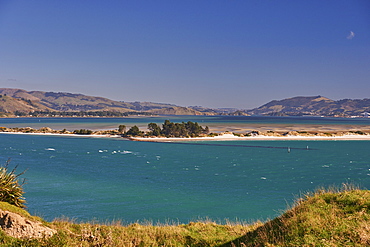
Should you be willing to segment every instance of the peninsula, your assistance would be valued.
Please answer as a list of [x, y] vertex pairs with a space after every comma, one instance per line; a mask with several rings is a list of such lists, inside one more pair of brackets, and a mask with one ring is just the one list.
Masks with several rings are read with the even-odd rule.
[[20, 128], [16, 127], [14, 128], [0, 127], [0, 133], [17, 134], [55, 135], [71, 136], [123, 138], [135, 141], [167, 142], [178, 141], [218, 141], [241, 140], [370, 140], [370, 129], [347, 129], [340, 127], [327, 131], [314, 130], [310, 127], [308, 130], [296, 131], [288, 131], [279, 129], [266, 131], [255, 130], [247, 131], [243, 134], [229, 131], [223, 131], [218, 133], [210, 132], [211, 128], [201, 126], [197, 123], [190, 122], [186, 123], [174, 123], [167, 120], [161, 129], [156, 123], [149, 123], [147, 131], [142, 131], [136, 125], [127, 130], [125, 125], [119, 125], [117, 129], [107, 130], [99, 130], [79, 129], [71, 131], [65, 129], [61, 130], [55, 130], [48, 127], [43, 127], [39, 129], [28, 127]]

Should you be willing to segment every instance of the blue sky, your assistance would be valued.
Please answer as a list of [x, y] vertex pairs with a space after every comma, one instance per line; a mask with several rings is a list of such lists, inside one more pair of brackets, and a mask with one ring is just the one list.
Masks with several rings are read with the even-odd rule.
[[209, 0], [167, 0], [98, 1], [66, 0], [62, 1], [42, 0], [0, 0], [0, 86], [33, 90], [79, 93], [125, 101], [147, 101], [169, 103], [185, 106], [196, 105], [207, 107], [231, 107], [246, 109], [257, 107], [271, 100], [300, 96], [322, 95], [335, 100], [346, 98], [369, 98], [370, 88], [370, 0], [287, 1]]

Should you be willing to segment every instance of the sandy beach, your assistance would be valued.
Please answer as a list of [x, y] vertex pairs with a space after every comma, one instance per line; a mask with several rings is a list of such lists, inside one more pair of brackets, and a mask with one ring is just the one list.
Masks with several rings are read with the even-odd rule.
[[366, 131], [370, 132], [370, 125], [352, 125], [348, 124], [344, 125], [322, 124], [270, 124], [272, 123], [266, 124], [257, 124], [253, 123], [243, 124], [237, 124], [219, 125], [212, 124], [208, 124], [210, 132], [219, 133], [227, 131], [235, 133], [247, 133], [253, 131], [259, 131], [263, 132], [272, 131], [282, 133], [292, 131], [305, 131], [315, 133], [315, 132], [330, 133], [344, 132], [353, 131]]
[[16, 132], [0, 132], [0, 134], [4, 134], [27, 135], [42, 135], [57, 136], [61, 136], [78, 137], [87, 137], [104, 138], [122, 138], [121, 136], [117, 135], [104, 135], [94, 134], [88, 135], [70, 134], [52, 133], [46, 133], [36, 132], [32, 133]]
[[120, 138], [129, 140], [134, 141], [157, 142], [170, 142], [193, 141], [241, 141], [272, 140], [370, 140], [370, 135], [348, 134], [344, 135], [320, 136], [291, 135], [283, 136], [270, 136], [266, 135], [244, 136], [243, 137], [235, 135], [231, 133], [227, 133], [221, 134], [217, 136], [211, 137], [199, 137], [189, 138], [175, 137], [171, 138], [163, 137], [122, 137], [119, 135], [102, 135], [96, 134], [86, 135], [72, 134], [50, 133], [35, 133], [13, 132], [0, 132], [0, 134], [40, 135], [61, 136], [77, 137], [106, 138]]
[[90, 134], [76, 134], [71, 132], [61, 133], [61, 131], [56, 130], [46, 127], [37, 130], [29, 128], [7, 128], [3, 127], [0, 133], [7, 134], [43, 135], [81, 137], [104, 138], [120, 138], [135, 141], [158, 142], [194, 141], [231, 141], [235, 140], [244, 141], [269, 140], [370, 140], [370, 127], [366, 125], [309, 125], [305, 124], [299, 125], [276, 124], [267, 126], [262, 125], [244, 126], [229, 125], [211, 126], [210, 132], [216, 133], [216, 136], [192, 137], [193, 138], [181, 137], [123, 137], [118, 134], [117, 130], [100, 130], [94, 131]]
[[270, 136], [260, 135], [244, 137], [236, 136], [232, 134], [224, 134], [219, 136], [211, 137], [206, 137], [184, 138], [177, 138], [155, 137], [131, 137], [128, 139], [135, 141], [159, 142], [165, 142], [188, 141], [236, 141], [240, 140], [241, 141], [272, 140], [370, 140], [370, 135], [355, 135], [357, 134], [352, 135], [330, 136], [288, 136]]

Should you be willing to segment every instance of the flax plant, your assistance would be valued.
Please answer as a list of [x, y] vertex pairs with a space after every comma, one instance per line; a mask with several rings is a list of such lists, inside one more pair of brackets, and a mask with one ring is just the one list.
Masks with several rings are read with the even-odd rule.
[[25, 204], [26, 202], [23, 196], [24, 192], [22, 186], [26, 180], [24, 179], [20, 182], [18, 178], [25, 172], [25, 171], [19, 174], [16, 174], [16, 172], [17, 166], [10, 171], [9, 172], [8, 166], [10, 162], [10, 160], [8, 160], [3, 167], [0, 167], [0, 201], [10, 203], [8, 204], [14, 205], [21, 208], [26, 208]]

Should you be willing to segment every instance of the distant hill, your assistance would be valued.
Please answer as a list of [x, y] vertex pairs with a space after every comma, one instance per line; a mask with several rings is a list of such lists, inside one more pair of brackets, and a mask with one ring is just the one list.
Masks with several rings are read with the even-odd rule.
[[40, 104], [37, 102], [33, 102], [30, 100], [23, 98], [19, 98], [19, 99], [4, 95], [0, 94], [0, 112], [7, 114], [9, 113], [26, 112], [30, 112], [38, 110], [45, 111], [50, 111], [51, 109], [45, 106]]
[[148, 112], [155, 114], [162, 115], [215, 115], [213, 114], [209, 114], [205, 112], [200, 112], [190, 108], [186, 107], [172, 106], [173, 107], [169, 107], [158, 109], [149, 110]]
[[116, 101], [101, 97], [89, 96], [64, 92], [54, 92], [32, 91], [28, 91], [20, 89], [4, 88], [0, 88], [0, 94], [13, 103], [11, 108], [8, 102], [6, 106], [4, 101], [0, 101], [0, 112], [5, 112], [14, 113], [15, 111], [26, 113], [34, 111], [59, 111], [63, 112], [82, 111], [111, 111], [124, 113], [127, 112], [144, 112], [156, 114], [187, 115], [203, 115], [205, 114], [190, 108], [176, 106], [171, 104], [167, 104], [147, 102], [128, 102]]
[[129, 104], [122, 102], [115, 101], [100, 97], [88, 96], [80, 94], [64, 93], [60, 92], [56, 93], [54, 92], [32, 91], [27, 91], [19, 89], [0, 89], [0, 94], [6, 95], [17, 99], [23, 98], [40, 104], [56, 111], [80, 111], [103, 110], [109, 110], [114, 109], [115, 111], [119, 111], [124, 112], [131, 111]]
[[345, 99], [336, 101], [320, 96], [315, 96], [305, 97], [301, 96], [279, 100], [274, 100], [257, 108], [250, 110], [240, 110], [232, 108], [224, 108], [214, 109], [197, 106], [184, 107], [171, 104], [156, 103], [150, 102], [130, 102], [116, 101], [101, 97], [83, 95], [64, 92], [56, 92], [28, 91], [20, 89], [6, 88], [0, 88], [0, 115], [20, 115], [19, 113], [27, 114], [31, 112], [45, 112], [49, 111], [62, 112], [100, 112], [113, 112], [121, 114], [134, 114], [138, 113], [164, 115], [231, 115], [235, 116], [256, 115], [279, 116], [301, 116], [305, 115], [318, 116], [359, 116], [370, 111], [370, 99]]
[[189, 108], [193, 109], [202, 113], [205, 115], [244, 115], [250, 115], [240, 110], [236, 108], [217, 108], [215, 109], [211, 108], [207, 108], [199, 106], [189, 106]]
[[370, 99], [345, 99], [336, 101], [320, 96], [313, 96], [309, 97], [296, 97], [280, 100], [274, 100], [260, 107], [247, 111], [246, 112], [253, 115], [287, 116], [317, 115], [322, 116], [358, 116], [366, 112], [370, 112]]

